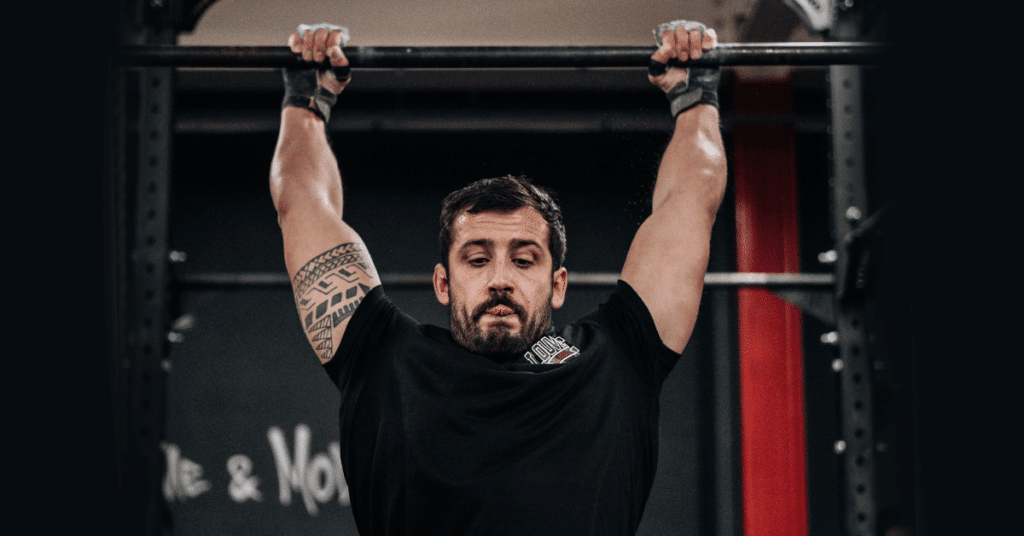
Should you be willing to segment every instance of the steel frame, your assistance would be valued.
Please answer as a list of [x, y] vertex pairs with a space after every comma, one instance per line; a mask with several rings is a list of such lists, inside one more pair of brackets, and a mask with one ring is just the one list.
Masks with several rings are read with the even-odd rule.
[[[767, 273], [750, 273], [719, 272], [706, 274], [704, 285], [711, 287], [764, 287], [774, 289], [806, 289], [811, 288], [826, 289], [834, 287], [834, 275], [826, 273], [815, 274]], [[183, 288], [222, 287], [269, 287], [290, 288], [290, 281], [285, 273], [247, 272], [232, 273], [222, 272], [201, 272], [176, 276], [173, 281]], [[430, 288], [432, 284], [432, 275], [428, 273], [385, 273], [380, 275], [382, 283], [389, 286], [416, 287]], [[619, 273], [607, 272], [569, 272], [569, 283], [575, 286], [600, 286], [614, 287], [619, 277]]]
[[[871, 358], [868, 354], [868, 336], [865, 319], [866, 305], [847, 284], [848, 270], [856, 270], [853, 251], [845, 246], [871, 209], [867, 198], [863, 114], [862, 75], [860, 66], [830, 66], [829, 72], [832, 154], [832, 170], [831, 193], [833, 238], [838, 245], [835, 250], [836, 257], [837, 286], [835, 296], [835, 333], [829, 334], [836, 345], [837, 356], [833, 368], [840, 376], [840, 429], [842, 436], [835, 442], [835, 451], [841, 458], [841, 489], [840, 506], [843, 513], [842, 528], [847, 536], [875, 536], [877, 523], [874, 495], [874, 449]], [[860, 36], [858, 11], [850, 2], [837, 6], [833, 39], [852, 39]]]
[[[131, 231], [121, 234], [119, 248], [126, 250], [123, 279], [129, 282], [125, 292], [128, 303], [121, 325], [124, 347], [119, 370], [119, 404], [122, 460], [120, 500], [126, 513], [122, 523], [125, 533], [156, 535], [164, 533], [166, 515], [161, 486], [164, 468], [164, 457], [161, 446], [165, 430], [168, 335], [168, 305], [170, 301], [168, 278], [168, 233], [174, 123], [175, 70], [170, 67], [148, 67], [137, 70], [137, 76], [118, 75], [118, 112], [124, 119], [119, 146], [115, 149], [118, 161], [126, 164], [134, 160], [134, 169], [120, 168], [126, 176], [122, 184], [121, 216], [132, 223]], [[135, 31], [135, 38], [159, 45], [174, 45], [178, 36], [168, 23], [170, 12], [167, 3], [135, 3], [135, 27], [121, 29], [126, 34]], [[137, 95], [137, 109], [129, 111], [129, 95]]]

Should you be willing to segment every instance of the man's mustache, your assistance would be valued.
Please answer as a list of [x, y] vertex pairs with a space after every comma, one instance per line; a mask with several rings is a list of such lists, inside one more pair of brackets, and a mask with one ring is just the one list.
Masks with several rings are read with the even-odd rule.
[[526, 318], [526, 311], [522, 306], [511, 299], [506, 292], [496, 292], [491, 294], [489, 299], [475, 308], [472, 317], [474, 323], [478, 321], [490, 308], [498, 306], [505, 306], [510, 308], [521, 319]]

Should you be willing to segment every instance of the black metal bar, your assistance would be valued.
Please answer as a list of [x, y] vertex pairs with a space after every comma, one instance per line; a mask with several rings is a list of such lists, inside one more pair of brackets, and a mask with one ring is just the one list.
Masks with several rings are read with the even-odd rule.
[[[865, 302], [860, 299], [850, 299], [841, 282], [845, 282], [844, 271], [853, 261], [845, 248], [837, 247], [836, 328], [835, 333], [838, 356], [833, 368], [840, 374], [840, 425], [841, 437], [837, 439], [835, 451], [841, 456], [841, 488], [842, 533], [848, 536], [872, 536], [878, 533], [874, 478], [875, 454], [873, 416], [873, 376]], [[832, 120], [832, 186], [833, 237], [839, 244], [860, 226], [863, 216], [870, 213], [867, 186], [862, 72], [857, 66], [831, 66], [829, 72], [830, 94], [829, 104]], [[839, 39], [860, 36], [858, 7], [851, 9], [847, 6], [837, 11], [832, 34]]]
[[[167, 401], [167, 311], [171, 298], [168, 292], [169, 270], [167, 264], [167, 247], [172, 178], [175, 70], [166, 66], [143, 69], [133, 80], [133, 93], [137, 91], [134, 137], [137, 141], [134, 150], [134, 169], [125, 188], [133, 192], [131, 235], [123, 237], [130, 250], [126, 278], [130, 303], [125, 322], [127, 333], [125, 359], [121, 364], [120, 377], [125, 416], [123, 467], [121, 471], [125, 533], [153, 536], [166, 533], [166, 506], [161, 484], [164, 458], [160, 445], [165, 437]], [[168, 27], [154, 27], [142, 33], [148, 41], [174, 45], [177, 35]], [[161, 11], [154, 11], [152, 16], [160, 16]]]
[[[739, 390], [738, 372], [739, 368], [737, 294], [735, 289], [720, 287], [711, 289], [701, 301], [707, 301], [709, 307], [701, 314], [710, 314], [710, 329], [712, 337], [710, 371], [711, 392], [710, 401], [710, 439], [702, 442], [710, 460], [712, 480], [708, 489], [701, 492], [710, 494], [712, 501], [709, 523], [714, 529], [707, 532], [719, 536], [742, 536], [742, 473], [741, 468]], [[735, 269], [734, 229], [727, 224], [716, 228], [712, 237], [709, 263], [721, 269]]]
[[[705, 274], [705, 285], [715, 287], [823, 288], [831, 288], [835, 280], [833, 274], [785, 273], [736, 273], [721, 272]], [[286, 274], [273, 272], [242, 272], [238, 273], [222, 272], [207, 272], [177, 275], [173, 281], [182, 288], [272, 287], [290, 287], [290, 281]], [[569, 281], [572, 285], [593, 287], [614, 286], [619, 277], [619, 273], [609, 272], [570, 272]], [[419, 274], [409, 273], [386, 273], [381, 275], [382, 284], [386, 286], [417, 287], [429, 287], [432, 283], [432, 275], [428, 273]]]
[[[524, 110], [517, 108], [481, 107], [472, 108], [452, 106], [422, 109], [401, 108], [387, 111], [362, 107], [346, 107], [340, 119], [331, 121], [328, 128], [331, 133], [390, 132], [451, 133], [481, 132], [508, 133], [554, 133], [671, 132], [673, 128], [672, 117], [659, 108], [613, 108]], [[234, 110], [220, 109], [215, 115], [206, 110], [190, 110], [177, 114], [175, 133], [187, 135], [277, 133], [280, 127], [280, 111], [273, 108], [256, 111], [245, 108]], [[726, 111], [721, 114], [719, 123], [722, 132], [729, 133], [737, 124], [776, 124], [789, 125], [798, 133], [826, 134], [829, 123], [827, 116], [811, 114], [740, 116]]]
[[[353, 68], [495, 68], [580, 67], [646, 67], [656, 46], [539, 46], [415, 47], [389, 46], [385, 47], [347, 47], [343, 49]], [[782, 65], [805, 66], [845, 65], [870, 65], [879, 61], [887, 48], [885, 44], [865, 42], [824, 42], [784, 43], [724, 43], [707, 52], [699, 60], [689, 60], [689, 65]], [[126, 46], [118, 49], [115, 60], [121, 66], [164, 66], [210, 68], [271, 68], [309, 65], [284, 46]]]

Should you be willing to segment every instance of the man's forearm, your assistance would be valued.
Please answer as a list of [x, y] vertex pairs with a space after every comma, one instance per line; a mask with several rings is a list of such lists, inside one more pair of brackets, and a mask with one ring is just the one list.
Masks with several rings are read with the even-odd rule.
[[312, 111], [294, 107], [287, 107], [282, 110], [280, 132], [271, 167], [270, 182], [272, 199], [281, 218], [296, 204], [317, 203], [326, 204], [338, 211], [339, 217], [343, 205], [341, 179], [336, 159], [327, 140], [323, 122]]
[[652, 201], [653, 210], [657, 211], [670, 196], [681, 195], [709, 211], [713, 215], [717, 210], [725, 193], [727, 164], [720, 131], [718, 110], [712, 106], [700, 104], [682, 113], [677, 117], [673, 135], [661, 161]]

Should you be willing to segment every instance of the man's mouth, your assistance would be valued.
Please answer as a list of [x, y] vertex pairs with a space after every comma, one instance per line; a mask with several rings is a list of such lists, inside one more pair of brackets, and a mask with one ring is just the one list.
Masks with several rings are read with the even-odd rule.
[[474, 322], [478, 322], [485, 316], [490, 316], [498, 319], [509, 320], [513, 317], [520, 319], [526, 318], [526, 312], [522, 307], [515, 303], [510, 298], [502, 296], [494, 296], [491, 300], [479, 305], [475, 310], [470, 319]]
[[512, 315], [516, 314], [512, 308], [502, 305], [493, 307], [486, 309], [486, 314], [500, 317]]

